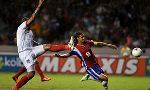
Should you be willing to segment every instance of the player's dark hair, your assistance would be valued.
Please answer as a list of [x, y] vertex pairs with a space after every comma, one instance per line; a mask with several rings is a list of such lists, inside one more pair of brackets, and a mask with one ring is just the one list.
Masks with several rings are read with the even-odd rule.
[[81, 37], [79, 36], [83, 34], [84, 33], [79, 32], [75, 32], [73, 38], [74, 36], [74, 44], [75, 46], [78, 42], [77, 38]]

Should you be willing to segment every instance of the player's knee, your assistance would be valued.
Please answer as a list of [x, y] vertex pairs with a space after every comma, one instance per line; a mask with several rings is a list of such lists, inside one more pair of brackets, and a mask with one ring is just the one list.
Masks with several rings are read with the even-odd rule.
[[108, 81], [108, 77], [109, 76], [105, 75], [105, 81]]
[[30, 71], [32, 72], [28, 72], [28, 78], [31, 79], [34, 77], [35, 73], [35, 71]]
[[100, 76], [100, 80], [101, 79], [105, 81], [108, 81], [108, 76], [104, 74], [101, 74]]
[[103, 80], [108, 81], [108, 77], [106, 76], [105, 75]]

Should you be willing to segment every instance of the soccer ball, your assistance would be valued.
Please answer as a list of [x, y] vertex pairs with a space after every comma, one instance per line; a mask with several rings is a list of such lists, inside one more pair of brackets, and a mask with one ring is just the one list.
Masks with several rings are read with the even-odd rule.
[[132, 55], [135, 57], [140, 57], [142, 54], [142, 50], [139, 48], [134, 48], [132, 51]]

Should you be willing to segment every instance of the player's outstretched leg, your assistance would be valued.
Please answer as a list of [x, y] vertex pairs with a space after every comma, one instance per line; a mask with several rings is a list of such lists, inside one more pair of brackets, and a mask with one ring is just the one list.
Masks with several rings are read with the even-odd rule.
[[71, 36], [70, 40], [68, 44], [68, 45], [59, 44], [59, 45], [45, 44], [43, 44], [44, 50], [48, 51], [48, 50], [53, 52], [57, 52], [67, 50], [72, 50], [74, 47], [73, 36]]
[[15, 74], [12, 78], [17, 84], [19, 80], [18, 79], [19, 76], [26, 71], [26, 68], [24, 66], [16, 73], [18, 74]]

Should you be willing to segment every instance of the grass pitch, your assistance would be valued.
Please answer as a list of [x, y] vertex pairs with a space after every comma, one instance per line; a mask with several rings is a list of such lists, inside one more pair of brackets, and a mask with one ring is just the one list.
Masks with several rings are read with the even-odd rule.
[[[103, 88], [101, 84], [95, 81], [88, 81], [80, 82], [80, 80], [83, 75], [78, 75], [70, 74], [72, 75], [60, 74], [51, 74], [47, 73], [46, 75], [49, 77], [53, 78], [52, 79], [51, 81], [43, 82], [41, 82], [40, 77], [36, 74], [34, 78], [28, 82], [25, 86], [20, 89], [21, 90], [103, 90]], [[150, 90], [150, 77], [143, 77], [121, 76], [109, 76], [109, 90]], [[15, 83], [11, 78], [15, 73], [4, 73], [0, 72], [0, 90], [11, 90], [11, 87], [16, 84]]]

